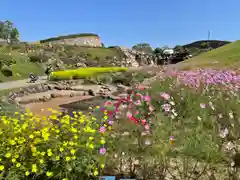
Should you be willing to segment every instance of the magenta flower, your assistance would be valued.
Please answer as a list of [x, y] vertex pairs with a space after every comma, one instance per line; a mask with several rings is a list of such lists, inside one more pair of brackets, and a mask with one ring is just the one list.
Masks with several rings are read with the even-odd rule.
[[150, 96], [144, 96], [144, 100], [146, 101], [150, 101], [151, 97], [150, 99]]
[[102, 147], [104, 148], [100, 148], [99, 152], [102, 156], [103, 155], [106, 153], [106, 148]]

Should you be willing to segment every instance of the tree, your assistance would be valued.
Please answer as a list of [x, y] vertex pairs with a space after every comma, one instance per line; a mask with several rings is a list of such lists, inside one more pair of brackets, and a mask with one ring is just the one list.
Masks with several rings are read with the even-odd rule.
[[202, 44], [200, 45], [202, 49], [208, 49], [210, 47], [210, 43], [206, 42], [202, 42], [204, 43], [200, 43]]
[[18, 43], [19, 39], [19, 32], [17, 28], [16, 28], [12, 22], [7, 20], [8, 21], [0, 22], [0, 38], [7, 40], [8, 40], [9, 43], [12, 43], [17, 41]]
[[153, 53], [157, 55], [161, 55], [163, 51], [161, 48], [158, 47], [154, 49]]
[[177, 44], [174, 48], [174, 52], [175, 51], [179, 53], [184, 53], [184, 48], [182, 46], [178, 45]]
[[149, 53], [153, 53], [152, 46], [151, 48], [150, 44], [146, 43], [140, 43], [135, 45], [131, 48], [137, 51], [139, 51], [149, 54]]

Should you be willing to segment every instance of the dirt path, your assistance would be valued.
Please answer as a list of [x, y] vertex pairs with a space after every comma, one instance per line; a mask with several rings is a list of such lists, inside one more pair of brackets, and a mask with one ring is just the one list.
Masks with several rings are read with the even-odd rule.
[[61, 111], [63, 110], [60, 106], [60, 105], [65, 104], [67, 104], [79, 101], [93, 97], [91, 96], [75, 96], [73, 97], [63, 97], [55, 98], [49, 101], [45, 102], [40, 102], [27, 104], [25, 107], [29, 109], [34, 115], [39, 116], [48, 116], [52, 114], [49, 110], [48, 112], [48, 108], [51, 108], [55, 110]]

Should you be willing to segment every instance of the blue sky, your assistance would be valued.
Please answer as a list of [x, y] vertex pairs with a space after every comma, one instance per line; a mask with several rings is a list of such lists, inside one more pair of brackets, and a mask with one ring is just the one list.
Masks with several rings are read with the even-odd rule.
[[16, 0], [1, 0], [0, 20], [10, 20], [14, 22], [21, 34], [21, 40], [26, 41], [36, 41], [51, 37], [73, 33], [91, 32], [99, 34], [104, 44], [108, 46], [113, 45], [131, 46], [137, 43], [145, 42], [149, 43], [154, 47], [167, 45], [171, 47], [177, 44], [185, 44], [197, 40], [207, 39], [207, 32], [211, 29], [211, 39], [230, 40], [232, 41], [240, 39], [240, 0], [188, 0], [146, 0], [121, 0], [117, 1], [103, 0]]

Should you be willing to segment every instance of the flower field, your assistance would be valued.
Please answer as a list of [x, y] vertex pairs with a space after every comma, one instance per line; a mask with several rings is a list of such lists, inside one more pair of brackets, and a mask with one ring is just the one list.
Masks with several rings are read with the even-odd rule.
[[149, 86], [140, 85], [136, 87], [124, 97], [120, 97], [116, 101], [106, 100], [104, 107], [89, 107], [89, 113], [73, 112], [73, 116], [65, 115], [50, 109], [53, 115], [48, 118], [44, 117], [36, 117], [30, 112], [23, 113], [13, 112], [12, 116], [2, 116], [0, 130], [0, 170], [2, 179], [57, 179], [61, 180], [88, 179], [97, 179], [101, 175], [124, 175], [138, 179], [147, 180], [190, 179], [209, 180], [214, 178], [218, 180], [233, 179], [239, 179], [240, 174], [240, 75], [238, 71], [224, 70], [205, 70], [201, 69], [193, 71], [167, 72], [161, 76]]

